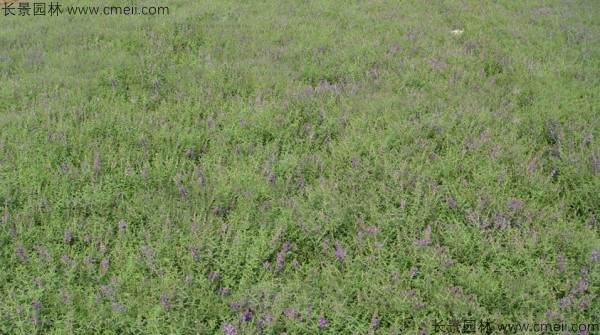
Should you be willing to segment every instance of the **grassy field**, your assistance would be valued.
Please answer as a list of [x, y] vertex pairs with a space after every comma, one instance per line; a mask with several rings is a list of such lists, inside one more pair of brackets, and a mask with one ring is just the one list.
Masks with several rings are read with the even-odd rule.
[[[599, 334], [600, 312], [600, 132], [600, 2], [592, 0], [499, 1], [219, 1], [172, 1], [135, 4], [169, 6], [169, 15], [116, 15], [0, 16], [0, 334], [425, 334], [464, 333], [463, 322], [475, 320], [477, 334], [528, 333], [501, 329], [501, 324], [582, 324], [587, 326], [547, 334]], [[61, 6], [124, 4], [123, 1], [60, 2]], [[460, 320], [458, 333], [446, 326]]]

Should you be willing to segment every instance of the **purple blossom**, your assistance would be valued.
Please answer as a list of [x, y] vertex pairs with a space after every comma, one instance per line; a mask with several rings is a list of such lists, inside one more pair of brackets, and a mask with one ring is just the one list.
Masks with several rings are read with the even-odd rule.
[[335, 246], [336, 250], [335, 254], [337, 258], [341, 261], [343, 261], [347, 253], [347, 250], [342, 248], [341, 249], [341, 244], [339, 241], [335, 241]]
[[113, 297], [116, 292], [113, 288], [107, 285], [102, 285], [101, 287], [101, 291], [104, 295], [104, 296], [109, 298]]
[[446, 200], [447, 202], [450, 207], [450, 208], [455, 209], [457, 205], [453, 198], [452, 197], [448, 197]]
[[182, 186], [180, 186], [179, 189], [179, 191], [183, 199], [186, 200], [188, 199], [187, 193], [184, 187]]
[[166, 311], [170, 310], [170, 306], [166, 296], [163, 294], [161, 294], [160, 299]]
[[153, 85], [156, 90], [158, 90], [161, 86], [159, 82], [157, 82], [159, 81], [155, 79], [153, 80], [152, 81]]
[[100, 263], [100, 265], [103, 271], [107, 271], [109, 267], [110, 261], [110, 259], [108, 258], [103, 258]]
[[287, 307], [284, 311], [284, 315], [288, 318], [298, 318], [299, 314], [298, 311], [288, 308]]
[[398, 281], [399, 278], [398, 273], [399, 272], [394, 272], [396, 271], [392, 272], [392, 279], [394, 282]]
[[563, 255], [559, 253], [557, 257], [557, 261], [558, 267], [560, 271], [560, 272], [564, 272], [564, 259]]
[[192, 245], [189, 246], [190, 251], [192, 254], [195, 262], [198, 262], [199, 257], [197, 251], [196, 247]]
[[238, 306], [237, 302], [233, 301], [231, 304], [233, 311], [237, 313], [238, 311], [239, 313], [239, 304]]
[[596, 262], [600, 256], [600, 252], [597, 250], [593, 250], [591, 254], [591, 262]]
[[581, 271], [582, 275], [587, 275], [588, 273], [588, 268], [586, 267], [582, 267]]
[[119, 230], [122, 231], [126, 229], [127, 225], [126, 221], [122, 219], [118, 222], [118, 224]]
[[147, 151], [148, 150], [147, 143], [146, 139], [144, 137], [140, 137], [139, 139], [141, 144], [143, 148], [143, 149]]
[[42, 304], [40, 300], [34, 300], [32, 304], [34, 309], [37, 311], [40, 311], [42, 308]]
[[247, 322], [251, 320], [253, 316], [253, 311], [251, 310], [246, 311], [243, 315], [242, 318], [243, 321]]
[[17, 307], [16, 309], [18, 314], [21, 314], [24, 310], [25, 309], [21, 306], [17, 306]]
[[285, 253], [282, 251], [277, 254], [277, 261], [276, 270], [278, 273], [282, 269], [285, 258]]
[[25, 250], [21, 247], [23, 246], [18, 245], [17, 248], [17, 253], [25, 263], [28, 262], [28, 255], [27, 257]]
[[247, 126], [247, 123], [245, 119], [243, 118], [241, 118], [240, 121], [241, 126], [244, 128], [248, 127]]
[[415, 266], [413, 268], [412, 266], [411, 273], [411, 279], [415, 277], [418, 273], [419, 272], [419, 268]]
[[353, 163], [353, 167], [356, 169], [358, 168], [359, 164], [358, 158], [355, 155], [352, 159]]
[[272, 185], [276, 183], [276, 179], [277, 179], [275, 174], [271, 172], [269, 175], [268, 182], [271, 186]]
[[428, 225], [425, 230], [424, 234], [424, 238], [421, 240], [416, 239], [414, 240], [414, 244], [418, 246], [418, 245], [425, 246], [429, 244], [430, 242], [431, 230], [431, 226]]
[[226, 296], [230, 293], [230, 289], [224, 288], [220, 288], [219, 290], [218, 288], [217, 294], [222, 296]]
[[226, 335], [236, 335], [236, 328], [233, 324], [228, 322], [229, 323], [225, 323], [223, 327], [224, 333]]
[[221, 276], [222, 275], [218, 272], [210, 272], [208, 276], [209, 279], [214, 280], [218, 280]]
[[327, 328], [328, 326], [326, 319], [322, 317], [320, 317], [318, 321], [318, 327], [322, 329]]
[[376, 329], [378, 327], [379, 323], [379, 318], [378, 320], [377, 316], [373, 316], [371, 323], [371, 329]]
[[64, 237], [66, 244], [71, 245], [73, 241], [73, 237], [69, 230], [67, 229], [65, 229], [64, 232]]
[[270, 269], [271, 267], [271, 266], [270, 262], [266, 261], [263, 263], [263, 267], [266, 269]]
[[121, 312], [125, 311], [126, 307], [123, 304], [117, 303], [116, 302], [111, 304], [111, 308], [115, 311]]
[[185, 282], [188, 283], [192, 280], [192, 276], [190, 274], [186, 274], [185, 278]]
[[34, 248], [42, 258], [46, 261], [48, 261], [50, 257], [50, 256], [47, 250], [41, 246], [34, 246]]

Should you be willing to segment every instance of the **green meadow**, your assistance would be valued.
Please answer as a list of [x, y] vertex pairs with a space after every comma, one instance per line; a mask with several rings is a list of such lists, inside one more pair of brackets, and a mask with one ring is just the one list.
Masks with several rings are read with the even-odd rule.
[[[600, 335], [600, 2], [592, 0], [498, 1], [435, 0], [295, 1], [143, 1], [133, 4], [110, 0], [77, 2], [64, 0], [61, 13], [25, 16], [0, 11], [0, 334], [454, 334], [526, 334], [542, 324], [563, 324], [560, 330], [549, 328], [547, 334]], [[100, 15], [67, 13], [66, 6], [167, 6], [163, 15]]]

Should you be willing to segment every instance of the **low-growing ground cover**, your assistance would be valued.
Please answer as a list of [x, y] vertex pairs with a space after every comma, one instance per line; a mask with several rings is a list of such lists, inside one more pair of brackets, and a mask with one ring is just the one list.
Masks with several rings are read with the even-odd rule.
[[[169, 15], [41, 15], [0, 17], [0, 313], [0, 333], [13, 334], [284, 334], [452, 334], [455, 319], [463, 332], [474, 320], [477, 333], [501, 333], [500, 324], [585, 324], [589, 328], [561, 330], [559, 334], [593, 334], [592, 326], [600, 322], [599, 286], [600, 150], [599, 141], [600, 89], [599, 4], [595, 1], [320, 1], [196, 2], [182, 0], [142, 4], [168, 6]], [[99, 1], [93, 5], [120, 4], [116, 1]]]

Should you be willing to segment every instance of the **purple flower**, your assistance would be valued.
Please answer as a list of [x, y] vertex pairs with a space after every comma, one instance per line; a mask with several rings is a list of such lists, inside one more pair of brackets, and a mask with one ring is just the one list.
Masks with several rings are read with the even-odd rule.
[[121, 231], [125, 230], [125, 229], [127, 226], [127, 224], [125, 220], [121, 219], [118, 223], [119, 229]]
[[560, 272], [564, 272], [564, 259], [563, 255], [559, 253], [557, 259], [558, 267], [560, 271]]
[[198, 258], [199, 259], [196, 247], [192, 245], [189, 246], [190, 251], [192, 254], [195, 262], [198, 262]]
[[322, 329], [327, 328], [328, 326], [326, 319], [322, 317], [320, 317], [318, 321], [318, 327]]
[[270, 262], [266, 261], [263, 263], [263, 267], [266, 269], [270, 269], [271, 267], [271, 266]]
[[593, 250], [591, 254], [591, 262], [596, 262], [600, 256], [600, 252], [597, 250]]
[[453, 198], [451, 197], [449, 197], [446, 199], [448, 204], [451, 207], [449, 208], [455, 209], [457, 205]]
[[291, 244], [290, 241], [286, 241], [284, 244], [283, 249], [284, 252], [289, 252], [290, 248], [291, 248]]
[[122, 312], [126, 310], [125, 306], [119, 303], [112, 303], [111, 306], [111, 308], [115, 311]]
[[107, 271], [109, 267], [110, 259], [106, 258], [103, 258], [100, 263], [101, 267], [104, 270], [102, 271]]
[[160, 299], [166, 311], [167, 309], [167, 312], [170, 308], [170, 306], [166, 296], [163, 294], [161, 294]]
[[114, 289], [107, 285], [102, 285], [101, 288], [101, 290], [105, 297], [109, 297], [107, 298], [113, 297], [116, 292]]
[[298, 318], [299, 315], [298, 311], [288, 308], [286, 308], [284, 312], [284, 315], [288, 318]]
[[352, 159], [353, 163], [353, 166], [355, 169], [358, 168], [359, 164], [358, 158], [355, 155]]
[[23, 262], [27, 262], [28, 260], [28, 255], [27, 257], [26, 253], [22, 247], [23, 246], [18, 245], [17, 248], [17, 254], [22, 258]]
[[183, 186], [180, 186], [179, 189], [179, 191], [183, 199], [186, 200], [188, 199], [186, 190], [185, 189]]
[[153, 80], [152, 81], [152, 82], [154, 86], [154, 88], [158, 90], [161, 86], [159, 82], [155, 79]]
[[277, 261], [276, 270], [278, 273], [282, 269], [285, 257], [285, 253], [283, 252], [279, 252], [277, 255]]
[[65, 229], [64, 233], [64, 237], [65, 241], [68, 245], [71, 245], [73, 240], [73, 236], [72, 235], [68, 229]]
[[346, 255], [347, 251], [346, 249], [341, 248], [341, 244], [339, 241], [335, 241], [334, 243], [336, 250], [335, 254], [338, 259], [342, 261], [343, 261]]
[[230, 293], [230, 289], [220, 288], [217, 292], [218, 295], [225, 296], [229, 294]]
[[226, 335], [236, 335], [236, 327], [231, 323], [225, 323], [223, 327], [224, 333]]
[[147, 142], [145, 138], [144, 137], [140, 137], [139, 139], [143, 148], [145, 149], [143, 150], [147, 150], [148, 149], [147, 146]]
[[34, 300], [32, 304], [34, 309], [37, 311], [40, 311], [42, 308], [42, 304], [40, 300]]
[[253, 316], [253, 312], [252, 310], [248, 310], [248, 312], [247, 310], [245, 314], [244, 312], [242, 319], [247, 322], [251, 320]]
[[588, 268], [586, 267], [582, 267], [581, 271], [582, 275], [587, 275], [588, 273]]
[[117, 87], [117, 83], [115, 78], [111, 76], [109, 79], [110, 82], [113, 88], [116, 88]]
[[247, 123], [245, 119], [243, 118], [241, 118], [240, 121], [241, 126], [244, 128], [248, 127], [247, 126]]
[[236, 301], [232, 302], [231, 304], [233, 311], [237, 313], [239, 310], [239, 306]]
[[377, 316], [373, 316], [371, 323], [371, 329], [376, 329], [378, 327], [379, 323], [379, 318], [378, 320]]
[[24, 310], [25, 309], [21, 306], [17, 306], [17, 307], [16, 309], [18, 314], [21, 314]]
[[192, 279], [191, 275], [187, 274], [186, 274], [185, 278], [185, 282], [188, 283], [192, 280]]
[[221, 276], [222, 275], [218, 272], [210, 272], [208, 276], [209, 279], [214, 280], [218, 280]]
[[415, 266], [413, 268], [412, 266], [411, 273], [411, 279], [415, 277], [419, 271], [419, 268]]
[[425, 246], [429, 244], [430, 240], [431, 231], [431, 227], [428, 225], [425, 230], [424, 234], [424, 238], [421, 240], [416, 239], [414, 240], [414, 244], [418, 246], [418, 245]]

